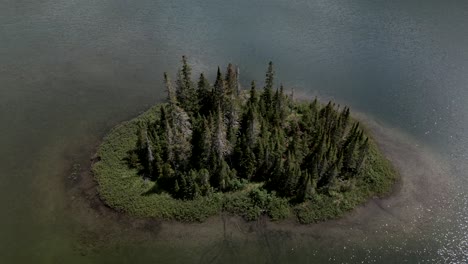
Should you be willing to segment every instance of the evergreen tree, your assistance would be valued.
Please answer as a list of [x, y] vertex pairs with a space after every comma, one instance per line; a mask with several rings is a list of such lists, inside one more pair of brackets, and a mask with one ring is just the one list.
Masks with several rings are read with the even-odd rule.
[[273, 117], [272, 124], [280, 126], [278, 125], [284, 124], [287, 114], [286, 104], [285, 100], [286, 98], [284, 94], [284, 88], [282, 84], [281, 83], [279, 91], [277, 90], [274, 97], [273, 101], [274, 107], [272, 110], [274, 111], [273, 113]]
[[141, 124], [138, 132], [137, 149], [138, 156], [142, 167], [143, 176], [146, 178], [152, 178], [153, 170], [153, 163], [154, 159], [152, 147], [152, 144], [149, 139], [148, 134], [146, 127], [146, 126]]
[[257, 167], [257, 161], [254, 153], [250, 144], [248, 144], [247, 140], [244, 136], [238, 141], [240, 142], [236, 149], [236, 160], [239, 161], [233, 164], [237, 165], [237, 169], [239, 172], [239, 176], [246, 179], [251, 180], [255, 174]]
[[256, 108], [258, 103], [258, 98], [256, 90], [256, 86], [255, 81], [252, 81], [251, 83], [250, 96], [248, 102], [250, 107], [252, 107]]
[[212, 188], [209, 181], [210, 179], [210, 175], [208, 170], [206, 169], [202, 169], [198, 171], [197, 176], [197, 185], [199, 188], [199, 193], [204, 196], [208, 195], [212, 192]]
[[230, 63], [229, 63], [227, 68], [225, 80], [226, 86], [226, 94], [230, 97], [232, 97], [237, 89], [237, 79], [236, 72], [233, 65]]
[[256, 144], [258, 135], [259, 133], [259, 127], [258, 129], [259, 123], [259, 118], [255, 108], [250, 104], [249, 104], [241, 119], [239, 130], [240, 135], [245, 138], [247, 143], [248, 144], [252, 146]]
[[198, 110], [197, 106], [198, 106], [195, 87], [191, 79], [191, 68], [188, 64], [187, 60], [184, 55], [182, 58], [182, 66], [180, 70], [179, 68], [178, 74], [176, 90], [177, 99], [184, 110], [190, 114], [195, 114]]
[[302, 172], [300, 168], [299, 163], [294, 154], [295, 153], [288, 152], [288, 153], [286, 161], [284, 177], [283, 181], [278, 184], [281, 184], [277, 187], [282, 187], [282, 194], [287, 197], [293, 197], [297, 195], [297, 188], [298, 182], [302, 175]]
[[203, 73], [201, 73], [200, 76], [198, 84], [197, 95], [199, 113], [204, 116], [208, 116], [208, 115], [213, 108], [213, 90], [208, 81], [205, 77]]
[[271, 95], [272, 93], [273, 88], [274, 76], [273, 64], [270, 60], [266, 74], [265, 85], [264, 89]]
[[272, 104], [273, 90], [274, 75], [273, 64], [272, 62], [269, 62], [268, 69], [266, 73], [266, 76], [264, 89], [261, 98], [261, 112], [263, 116], [268, 118], [271, 115], [269, 115]]
[[356, 123], [349, 132], [345, 142], [343, 146], [343, 152], [342, 150], [343, 156], [343, 173], [349, 177], [350, 176], [355, 172], [355, 154], [356, 148], [359, 138], [359, 132], [358, 128], [359, 124], [357, 123]]
[[166, 72], [163, 77], [167, 93], [167, 104], [161, 105], [156, 119], [149, 122], [140, 124], [136, 149], [130, 154], [129, 163], [139, 169], [142, 176], [157, 182], [157, 187], [169, 192], [176, 198], [188, 200], [217, 191], [225, 192], [237, 190], [240, 183], [238, 177], [251, 181], [265, 182], [264, 188], [297, 202], [309, 201], [316, 195], [333, 195], [344, 190], [343, 186], [351, 186], [366, 165], [365, 161], [369, 153], [369, 140], [357, 123], [351, 122], [349, 107], [341, 108], [330, 101], [326, 106], [321, 106], [317, 99], [310, 103], [300, 103], [285, 95], [283, 84], [273, 93], [274, 69], [270, 61], [266, 74], [265, 85], [261, 95], [257, 94], [255, 82], [252, 81], [249, 94], [234, 92], [239, 87], [238, 76], [233, 65], [229, 64], [224, 78], [219, 67], [213, 88], [202, 73], [195, 88], [190, 78], [192, 70], [183, 56], [181, 69], [179, 70], [175, 90]]
[[199, 114], [196, 119], [193, 123], [194, 123], [194, 127], [191, 140], [191, 145], [192, 149], [191, 154], [191, 163], [193, 167], [197, 169], [201, 169], [204, 165], [204, 162], [202, 158], [204, 150], [204, 145], [205, 143], [203, 139], [204, 139], [204, 120]]
[[236, 130], [238, 129], [239, 117], [239, 108], [236, 102], [237, 102], [236, 98], [237, 80], [236, 74], [234, 68], [232, 64], [229, 64], [227, 70], [225, 81], [226, 90], [223, 102], [223, 108], [224, 114], [227, 124], [227, 139], [230, 143], [231, 147], [235, 145], [237, 135], [236, 134]]
[[214, 99], [213, 102], [215, 105], [215, 106], [219, 106], [221, 111], [222, 111], [224, 106], [225, 88], [225, 83], [222, 77], [222, 74], [220, 68], [218, 67], [216, 80], [214, 85], [213, 98]]
[[185, 200], [192, 200], [196, 198], [200, 195], [200, 189], [197, 183], [197, 177], [198, 175], [196, 171], [192, 170], [191, 169], [188, 173], [184, 174], [180, 174], [176, 182], [179, 186], [177, 194], [179, 197]]
[[310, 176], [306, 170], [305, 173], [301, 174], [301, 176], [298, 181], [296, 195], [296, 202], [300, 202], [298, 203], [304, 202], [310, 199], [311, 197], [311, 183]]
[[226, 133], [227, 133], [222, 112], [218, 106], [217, 116], [216, 114], [215, 124], [212, 143], [213, 141], [212, 147], [213, 145], [213, 151], [219, 160], [222, 160], [226, 154], [229, 154], [231, 150], [231, 146], [229, 142], [226, 137]]
[[154, 137], [156, 141], [157, 139], [160, 149], [161, 153], [160, 156], [164, 162], [168, 160], [168, 149], [167, 132], [169, 128], [169, 123], [168, 116], [165, 105], [163, 104], [160, 108], [160, 115], [159, 119], [155, 124], [153, 131]]
[[153, 144], [154, 146], [154, 151], [150, 154], [154, 156], [153, 161], [151, 165], [152, 167], [151, 178], [154, 182], [155, 181], [163, 174], [163, 170], [164, 162], [162, 156], [163, 152], [162, 151], [161, 144], [161, 140], [160, 140], [158, 135], [155, 135], [155, 139]]
[[357, 164], [356, 166], [357, 172], [360, 172], [362, 168], [366, 157], [367, 157], [369, 150], [369, 142], [367, 137], [363, 142], [359, 148], [358, 152], [358, 156], [356, 164]]
[[225, 190], [229, 188], [230, 179], [231, 175], [230, 169], [228, 164], [223, 160], [219, 168], [218, 175], [218, 186], [220, 190]]
[[213, 133], [212, 135], [211, 125], [206, 118], [200, 118], [195, 129], [193, 133], [192, 140], [191, 145], [192, 143], [192, 153], [191, 164], [193, 164], [193, 167], [197, 169], [203, 169], [210, 168], [210, 160], [212, 153], [212, 141]]
[[176, 93], [176, 92], [172, 85], [169, 77], [167, 73], [164, 73], [164, 83], [166, 88], [167, 96], [167, 100], [171, 107], [178, 104]]

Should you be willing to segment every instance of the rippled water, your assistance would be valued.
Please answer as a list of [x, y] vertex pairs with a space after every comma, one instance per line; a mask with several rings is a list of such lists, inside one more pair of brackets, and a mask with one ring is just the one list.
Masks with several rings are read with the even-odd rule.
[[[306, 262], [367, 263], [468, 263], [468, 146], [468, 34], [468, 1], [336, 1], [314, 0], [225, 1], [89, 0], [48, 0], [32, 1], [2, 0], [0, 5], [0, 203], [2, 210], [0, 221], [0, 259], [2, 263], [56, 263], [201, 262], [302, 263]], [[372, 201], [341, 220], [305, 227], [260, 222], [247, 224], [231, 219], [200, 225], [183, 225], [134, 221], [107, 213], [91, 202], [89, 187], [79, 175], [87, 170], [89, 158], [100, 139], [112, 126], [137, 114], [164, 97], [161, 83], [163, 70], [174, 73], [182, 54], [188, 55], [196, 72], [209, 71], [213, 77], [215, 66], [232, 62], [240, 66], [244, 85], [252, 79], [261, 80], [268, 61], [275, 61], [279, 81], [307, 96], [316, 95], [348, 104], [376, 122], [373, 126], [376, 132], [380, 131], [386, 150], [403, 172], [402, 187], [389, 199]]]

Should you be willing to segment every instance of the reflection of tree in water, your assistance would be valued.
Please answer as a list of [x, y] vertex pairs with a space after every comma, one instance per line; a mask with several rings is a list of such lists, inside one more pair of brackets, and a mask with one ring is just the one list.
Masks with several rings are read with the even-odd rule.
[[[251, 262], [260, 263], [279, 263], [281, 258], [284, 257], [285, 249], [284, 244], [280, 242], [290, 237], [289, 233], [280, 231], [267, 230], [267, 217], [261, 217], [253, 223], [245, 230], [235, 222], [231, 222], [225, 215], [222, 215], [223, 229], [223, 237], [221, 241], [217, 241], [202, 254], [198, 262], [201, 263], [240, 263], [248, 258]], [[233, 238], [233, 231], [242, 234], [242, 239], [237, 239]], [[252, 252], [245, 252], [247, 249], [254, 250], [256, 258], [252, 258]], [[229, 230], [230, 228], [235, 230]]]
[[227, 220], [225, 215], [221, 213], [221, 217], [223, 225], [223, 238], [221, 242], [217, 241], [202, 254], [200, 258], [199, 263], [216, 263], [221, 262], [223, 258], [227, 255], [232, 259], [238, 259], [241, 253], [240, 246], [236, 246], [233, 242], [232, 236], [232, 232], [227, 232]]

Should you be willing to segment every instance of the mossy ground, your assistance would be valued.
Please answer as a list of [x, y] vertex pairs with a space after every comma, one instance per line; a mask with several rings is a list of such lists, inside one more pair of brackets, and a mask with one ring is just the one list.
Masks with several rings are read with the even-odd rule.
[[336, 218], [351, 210], [371, 197], [384, 195], [390, 192], [397, 178], [397, 174], [391, 164], [380, 152], [375, 144], [371, 139], [370, 150], [362, 175], [354, 181], [353, 187], [344, 183], [335, 190], [331, 190], [326, 194], [316, 194], [313, 200], [298, 205], [290, 205], [287, 199], [279, 197], [262, 189], [260, 184], [247, 184], [243, 189], [236, 192], [224, 193], [215, 193], [209, 196], [201, 197], [191, 200], [180, 200], [172, 198], [168, 193], [155, 191], [155, 183], [144, 179], [139, 175], [137, 170], [129, 168], [126, 159], [129, 151], [134, 148], [137, 140], [138, 124], [142, 121], [154, 120], [158, 112], [157, 105], [134, 119], [123, 123], [112, 129], [98, 148], [97, 153], [98, 160], [92, 165], [92, 170], [98, 185], [98, 191], [102, 200], [109, 206], [119, 211], [140, 217], [150, 217], [188, 222], [202, 221], [211, 216], [226, 212], [242, 216], [247, 220], [256, 220], [261, 214], [266, 214], [273, 220], [280, 220], [295, 216], [300, 223], [309, 223]]

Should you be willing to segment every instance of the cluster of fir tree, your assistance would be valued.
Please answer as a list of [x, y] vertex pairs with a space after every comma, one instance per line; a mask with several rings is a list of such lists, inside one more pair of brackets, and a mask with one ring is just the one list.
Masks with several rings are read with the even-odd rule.
[[255, 82], [251, 83], [250, 91], [240, 89], [238, 74], [233, 65], [229, 64], [225, 75], [218, 69], [215, 82], [212, 86], [202, 72], [196, 85], [191, 78], [191, 69], [184, 56], [174, 88], [167, 74], [163, 74], [167, 93], [167, 102], [160, 105], [160, 113], [156, 120], [140, 126], [138, 143], [132, 159], [140, 168], [143, 177], [156, 181], [157, 189], [169, 192], [174, 198], [191, 199], [218, 191], [237, 191], [245, 182], [263, 182], [266, 189], [297, 202], [305, 201], [312, 198], [316, 192], [326, 193], [344, 182], [351, 182], [360, 175], [369, 147], [368, 138], [363, 135], [358, 123], [351, 121], [349, 108], [340, 109], [331, 102], [323, 107], [316, 99], [311, 102], [301, 102], [293, 100], [293, 95], [285, 95], [282, 84], [279, 89], [274, 89], [274, 76], [273, 63], [269, 63], [264, 86], [261, 92], [257, 91]]

